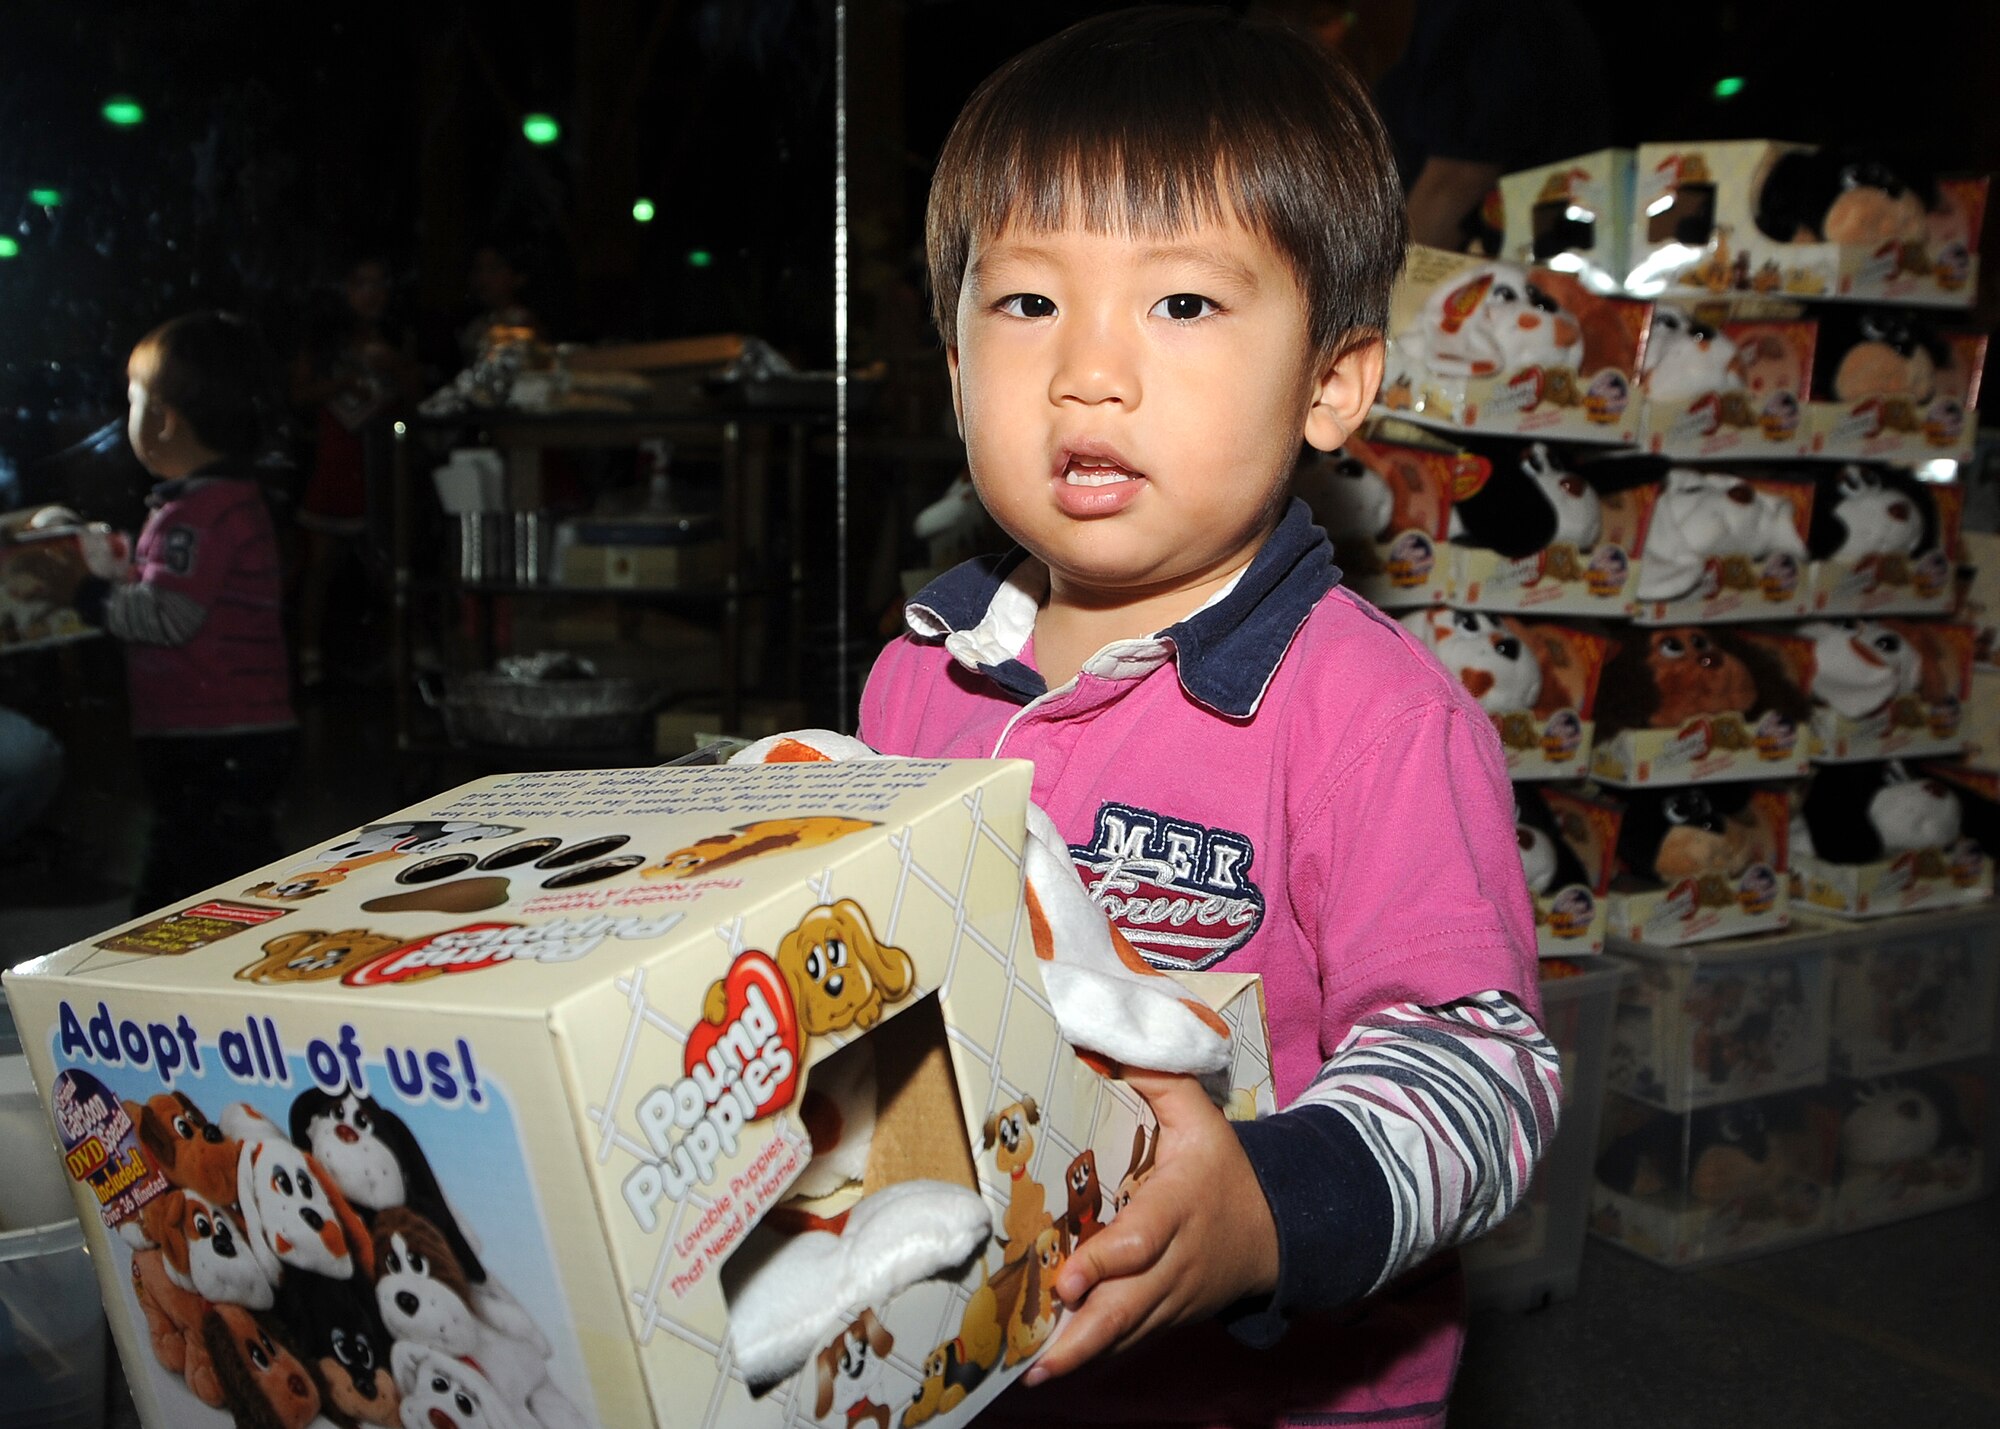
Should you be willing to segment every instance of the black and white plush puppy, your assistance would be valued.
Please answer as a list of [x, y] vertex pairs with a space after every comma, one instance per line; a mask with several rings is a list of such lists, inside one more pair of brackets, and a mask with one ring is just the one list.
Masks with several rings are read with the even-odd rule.
[[1884, 1082], [1860, 1083], [1851, 1088], [1840, 1132], [1840, 1156], [1843, 1169], [1892, 1166], [1926, 1157], [1948, 1144], [1962, 1144], [1970, 1138], [1954, 1113], [1954, 1099], [1940, 1079], [1919, 1074]]
[[1802, 562], [1808, 557], [1805, 543], [1799, 536], [1791, 503], [1734, 475], [1677, 467], [1667, 470], [1648, 528], [1636, 595], [1643, 600], [1674, 600], [1694, 592], [1700, 586], [1708, 559], [1739, 556], [1758, 559], [1784, 554]]
[[1891, 627], [1873, 621], [1851, 620], [1809, 622], [1799, 627], [1799, 634], [1814, 642], [1814, 672], [1809, 690], [1814, 699], [1850, 719], [1862, 719], [1879, 711], [1899, 697], [1918, 690], [1923, 675], [1920, 657], [1909, 641]]
[[1619, 863], [1627, 873], [1641, 880], [1668, 883], [1715, 874], [1737, 877], [1748, 867], [1754, 853], [1748, 828], [1731, 814], [1740, 812], [1749, 792], [1739, 787], [1717, 786], [1630, 791], [1620, 825], [1617, 849]]
[[1936, 544], [1935, 507], [1919, 482], [1891, 470], [1849, 464], [1818, 475], [1807, 545], [1812, 558], [1856, 563], [1869, 557], [1912, 555]]
[[478, 1285], [488, 1278], [478, 1256], [452, 1210], [420, 1145], [401, 1118], [372, 1098], [347, 1090], [337, 1096], [313, 1087], [296, 1097], [289, 1116], [292, 1143], [311, 1153], [365, 1221], [372, 1223], [376, 1213], [394, 1206], [409, 1206], [441, 1231], [468, 1280]]
[[1869, 248], [1920, 243], [1928, 236], [1927, 212], [1935, 202], [1935, 182], [1921, 166], [1858, 150], [1824, 149], [1787, 151], [1773, 162], [1758, 191], [1753, 219], [1761, 233], [1782, 244], [1832, 242]]
[[402, 1423], [406, 1429], [540, 1429], [525, 1408], [506, 1399], [476, 1365], [420, 1342], [398, 1340], [393, 1347], [393, 1370], [402, 1405]]
[[1813, 392], [1850, 404], [1870, 398], [1900, 398], [1916, 404], [1927, 403], [1935, 393], [1938, 371], [1949, 363], [1949, 351], [1924, 321], [1908, 311], [1897, 309], [1838, 309], [1836, 304], [1820, 320], [1814, 351]]
[[1436, 286], [1415, 321], [1393, 338], [1398, 355], [1440, 376], [1481, 377], [1507, 375], [1530, 367], [1577, 370], [1585, 349], [1580, 324], [1526, 269], [1514, 264], [1496, 262], [1477, 265]]
[[1394, 513], [1394, 499], [1389, 486], [1382, 476], [1343, 448], [1308, 461], [1300, 472], [1300, 485], [1330, 536], [1338, 542], [1373, 541], [1387, 537]]
[[1738, 347], [1730, 338], [1688, 312], [1663, 303], [1655, 306], [1644, 349], [1642, 372], [1647, 393], [1654, 401], [1684, 401], [1711, 393], [1742, 389], [1746, 384]]
[[1560, 833], [1557, 821], [1538, 792], [1530, 786], [1515, 785], [1515, 796], [1517, 841], [1528, 886], [1533, 893], [1542, 894], [1588, 881], [1580, 860]]
[[1773, 1103], [1740, 1102], [1693, 1111], [1686, 1119], [1659, 1112], [1605, 1147], [1596, 1163], [1597, 1180], [1619, 1194], [1646, 1196], [1685, 1187], [1690, 1197], [1707, 1204], [1721, 1204], [1772, 1189], [1782, 1172], [1774, 1153], [1772, 1116], [1788, 1120]]
[[1489, 714], [1533, 709], [1542, 692], [1542, 674], [1535, 652], [1499, 619], [1481, 612], [1455, 611], [1438, 607], [1416, 611], [1402, 617], [1400, 622], [1428, 647], [1450, 674], [1462, 683]]
[[1828, 764], [1817, 766], [1799, 810], [1810, 854], [1835, 864], [1869, 864], [1910, 852], [1951, 848], [1960, 838], [1962, 817], [1958, 796], [1940, 780], [1913, 777], [1899, 760], [1874, 764]]
[[1515, 560], [1559, 543], [1582, 552], [1594, 546], [1602, 532], [1600, 499], [1590, 485], [1543, 442], [1531, 442], [1521, 447], [1493, 450], [1491, 475], [1478, 492], [1453, 502], [1448, 535], [1459, 544], [1493, 551]]

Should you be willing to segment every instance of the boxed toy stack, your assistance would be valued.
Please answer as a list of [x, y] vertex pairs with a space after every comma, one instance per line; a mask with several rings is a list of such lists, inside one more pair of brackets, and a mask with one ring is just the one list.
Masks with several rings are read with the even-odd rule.
[[[1862, 156], [1746, 141], [1603, 151], [1503, 179], [1478, 256], [1419, 254], [1393, 304], [1386, 386], [1374, 437], [1442, 453], [1424, 529], [1431, 581], [1423, 597], [1355, 582], [1371, 599], [1442, 607], [1412, 622], [1487, 708], [1509, 688], [1507, 650], [1538, 650], [1540, 675], [1590, 687], [1585, 764], [1559, 771], [1520, 738], [1549, 727], [1493, 711], [1521, 787], [1522, 850], [1532, 883], [1596, 888], [1611, 949], [1636, 966], [1619, 1000], [1602, 1146], [1592, 1192], [1598, 1229], [1670, 1264], [1731, 1254], [1937, 1203], [1906, 1185], [1978, 1185], [1984, 1082], [1951, 1050], [1923, 1088], [1845, 1085], [1830, 1018], [1875, 1006], [1835, 971], [1835, 949], [1956, 948], [1953, 918], [1985, 927], [1990, 963], [1993, 825], [2000, 780], [2000, 669], [1993, 668], [1991, 555], [1964, 534], [1956, 463], [1970, 456], [1986, 337], [1953, 316], [1972, 300], [1986, 181], [1931, 181]], [[1861, 1148], [1900, 1114], [1950, 1154], [1864, 1182], [1890, 1152]], [[1537, 905], [1547, 954], [1584, 905], [1568, 892]], [[1991, 1037], [1992, 989], [1974, 977], [1974, 1021]], [[1791, 926], [1800, 911], [1895, 922]], [[1535, 686], [1515, 676], [1510, 704]]]
[[736, 1426], [824, 1421], [964, 1424], [1031, 1364], [1063, 1320], [1052, 1274], [1152, 1167], [1156, 1127], [1138, 1096], [1065, 1041], [1065, 989], [1088, 983], [1096, 1010], [1156, 1052], [1177, 1037], [1211, 1047], [1235, 1117], [1270, 1109], [1271, 1087], [1259, 980], [1156, 977], [1071, 961], [1050, 902], [1026, 896], [1030, 767], [1021, 761], [863, 761], [507, 775], [476, 782], [9, 973], [5, 984], [43, 1112], [41, 1147], [67, 1180], [141, 1418], [151, 1428], [265, 1424]]

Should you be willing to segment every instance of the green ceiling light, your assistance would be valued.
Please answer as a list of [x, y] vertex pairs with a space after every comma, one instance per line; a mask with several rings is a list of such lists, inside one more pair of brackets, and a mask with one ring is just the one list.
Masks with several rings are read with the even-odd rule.
[[523, 117], [521, 126], [523, 135], [532, 145], [543, 146], [554, 144], [560, 137], [561, 129], [557, 120], [549, 114], [537, 112], [528, 114]]
[[140, 103], [130, 95], [116, 95], [109, 98], [102, 104], [100, 112], [105, 121], [115, 127], [128, 128], [137, 126], [144, 122], [145, 112]]
[[686, 259], [689, 266], [696, 268], [707, 268], [713, 265], [714, 259], [713, 255], [709, 250], [697, 249], [689, 252]]
[[16, 257], [20, 251], [18, 242], [10, 237], [0, 236], [0, 259], [10, 259]]
[[1745, 86], [1745, 80], [1738, 75], [1719, 79], [1713, 86], [1713, 97], [1718, 101], [1731, 99], [1741, 92]]
[[29, 190], [29, 202], [37, 207], [48, 208], [59, 207], [63, 200], [60, 191], [53, 188], [42, 187]]
[[631, 210], [633, 219], [640, 223], [650, 223], [656, 217], [656, 208], [654, 204], [649, 198], [642, 197], [635, 200]]

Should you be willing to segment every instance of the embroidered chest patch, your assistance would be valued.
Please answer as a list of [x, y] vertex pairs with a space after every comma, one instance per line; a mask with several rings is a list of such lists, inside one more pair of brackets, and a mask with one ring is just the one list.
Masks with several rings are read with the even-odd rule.
[[1244, 835], [1121, 804], [1102, 805], [1090, 844], [1070, 847], [1072, 857], [1089, 893], [1148, 962], [1164, 969], [1203, 970], [1221, 961], [1252, 938], [1264, 916], [1264, 895], [1250, 877], [1255, 849]]

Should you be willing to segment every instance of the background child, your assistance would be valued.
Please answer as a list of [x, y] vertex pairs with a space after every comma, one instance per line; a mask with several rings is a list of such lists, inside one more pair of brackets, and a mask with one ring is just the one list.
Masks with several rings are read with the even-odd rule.
[[267, 372], [255, 334], [241, 319], [220, 312], [198, 312], [171, 320], [140, 341], [129, 359], [129, 443], [156, 481], [129, 581], [90, 578], [76, 594], [78, 610], [127, 644], [128, 686], [140, 768], [151, 806], [147, 848], [132, 902], [135, 914], [152, 910], [280, 856], [273, 806], [290, 763], [296, 730], [281, 617], [281, 580], [275, 534], [251, 468], [265, 429]]
[[1494, 1224], [1519, 1197], [1555, 1126], [1558, 1059], [1536, 1025], [1535, 947], [1503, 758], [1488, 718], [1398, 625], [1340, 587], [1330, 545], [1289, 490], [1301, 442], [1336, 449], [1367, 413], [1381, 374], [1388, 292], [1405, 247], [1401, 193], [1382, 129], [1355, 82], [1307, 40], [1215, 11], [1160, 7], [1092, 19], [1015, 59], [973, 95], [947, 143], [931, 190], [929, 248], [935, 304], [972, 476], [983, 504], [1021, 548], [950, 572], [918, 596], [864, 691], [860, 737], [892, 755], [1032, 758], [1035, 789], [1100, 904], [1157, 966], [1260, 972], [1265, 980], [1280, 1114], [1233, 1127], [1187, 1079], [1134, 1074], [1162, 1124], [1155, 1168], [1112, 1222], [1064, 1265], [1056, 1287], [1073, 1314], [1029, 1381], [1062, 1375], [1104, 1350], [1123, 1351], [1060, 1383], [1003, 1397], [993, 1412], [1029, 1421], [1441, 1424], [1462, 1330], [1456, 1258], [1431, 1255]]

